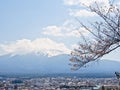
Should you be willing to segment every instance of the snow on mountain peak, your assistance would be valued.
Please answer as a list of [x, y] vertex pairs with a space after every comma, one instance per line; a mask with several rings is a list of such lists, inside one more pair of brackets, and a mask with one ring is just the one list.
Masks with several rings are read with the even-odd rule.
[[16, 42], [12, 42], [7, 44], [0, 44], [0, 56], [7, 55], [8, 55], [8, 54], [12, 56], [17, 55], [24, 55], [32, 53], [37, 54], [41, 54], [48, 55], [49, 57], [58, 55], [63, 54], [70, 54], [70, 52], [71, 50], [67, 48], [64, 44], [65, 43], [58, 43], [50, 39], [46, 38], [40, 38], [33, 40], [34, 41], [27, 39], [17, 40]]

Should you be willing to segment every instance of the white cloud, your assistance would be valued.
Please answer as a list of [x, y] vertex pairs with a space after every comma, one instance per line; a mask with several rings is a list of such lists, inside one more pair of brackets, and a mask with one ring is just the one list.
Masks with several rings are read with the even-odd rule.
[[44, 30], [43, 34], [48, 35], [59, 36], [63, 36], [61, 33], [61, 27], [53, 26], [48, 26], [42, 29]]
[[[80, 37], [81, 35], [80, 35], [79, 30], [73, 29], [69, 27], [61, 27], [61, 29], [60, 28], [57, 28], [57, 26], [54, 26], [54, 27], [56, 27], [55, 31], [51, 31], [51, 29], [53, 26], [47, 26], [47, 27], [52, 27], [48, 29], [48, 28], [47, 28], [46, 29], [44, 28], [45, 31], [43, 32], [44, 35], [56, 36], [55, 37]], [[55, 32], [59, 30], [59, 32]], [[85, 34], [84, 30], [83, 33]], [[59, 29], [57, 30], [57, 29]], [[54, 30], [54, 29], [53, 30]], [[82, 31], [81, 32], [82, 32]]]
[[79, 45], [78, 44], [74, 44], [70, 46], [72, 47], [70, 48], [74, 49], [79, 47]]
[[67, 48], [64, 44], [65, 43], [58, 43], [50, 39], [46, 38], [38, 38], [40, 39], [36, 39], [32, 41], [27, 39], [17, 40], [17, 41], [13, 43], [14, 42], [7, 44], [0, 44], [0, 56], [4, 55], [8, 55], [8, 54], [12, 56], [17, 55], [25, 55], [31, 53], [36, 53], [36, 54], [40, 53], [50, 56], [54, 56], [62, 54], [70, 54], [70, 49]]
[[64, 3], [67, 5], [83, 5], [83, 4], [87, 6], [89, 6], [96, 2], [99, 4], [103, 4], [101, 5], [105, 4], [103, 5], [108, 5], [109, 1], [110, 0], [64, 0]]
[[76, 5], [80, 3], [80, 0], [64, 0], [64, 3], [67, 5]]
[[75, 21], [72, 21], [68, 20], [64, 22], [63, 25], [59, 26], [48, 26], [44, 28], [43, 27], [43, 31], [42, 34], [51, 36], [60, 37], [76, 37], [77, 38], [81, 36], [80, 32], [81, 33], [84, 35], [88, 35], [90, 33], [88, 31], [81, 27], [79, 29], [78, 25], [79, 27], [79, 23], [75, 23], [78, 21], [73, 22]]
[[70, 15], [76, 17], [92, 17], [96, 15], [94, 12], [90, 12], [90, 11], [83, 9], [85, 10], [71, 10], [70, 8], [69, 13]]
[[66, 33], [66, 36], [70, 36], [75, 37], [73, 36], [80, 37], [81, 36], [78, 30], [73, 30], [75, 31], [72, 31], [68, 33]]

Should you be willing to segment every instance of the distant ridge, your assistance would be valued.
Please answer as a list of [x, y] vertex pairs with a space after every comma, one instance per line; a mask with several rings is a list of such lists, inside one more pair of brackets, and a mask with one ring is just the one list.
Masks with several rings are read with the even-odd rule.
[[96, 61], [94, 62], [88, 63], [86, 68], [84, 67], [77, 71], [72, 71], [70, 70], [69, 61], [70, 56], [66, 55], [62, 55], [51, 57], [50, 57], [39, 55], [38, 56], [30, 54], [31, 55], [19, 56], [15, 56], [11, 57], [7, 55], [8, 56], [1, 56], [0, 59], [0, 71], [1, 75], [3, 73], [11, 74], [13, 73], [30, 74], [43, 74], [50, 73], [48, 74], [59, 73], [76, 73], [83, 74], [87, 73], [92, 74], [98, 73], [96, 74], [111, 74], [113, 75], [115, 71], [116, 71], [120, 72], [120, 62], [108, 60], [99, 60], [97, 63]]

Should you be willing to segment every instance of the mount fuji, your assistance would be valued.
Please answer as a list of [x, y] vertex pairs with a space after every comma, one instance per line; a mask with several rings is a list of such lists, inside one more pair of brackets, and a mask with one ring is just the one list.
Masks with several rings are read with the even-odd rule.
[[116, 61], [112, 60], [114, 61], [108, 60], [102, 60], [91, 62], [86, 65], [88, 67], [84, 67], [76, 71], [71, 71], [70, 69], [71, 67], [67, 64], [71, 63], [69, 62], [70, 56], [68, 55], [62, 55], [51, 57], [41, 55], [37, 55], [29, 54], [30, 55], [26, 55], [20, 56], [21, 55], [12, 56], [12, 57], [8, 55], [2, 56], [0, 58], [0, 73], [34, 73], [32, 74], [37, 73], [41, 74], [48, 73], [114, 73], [116, 71], [120, 71], [120, 62]]

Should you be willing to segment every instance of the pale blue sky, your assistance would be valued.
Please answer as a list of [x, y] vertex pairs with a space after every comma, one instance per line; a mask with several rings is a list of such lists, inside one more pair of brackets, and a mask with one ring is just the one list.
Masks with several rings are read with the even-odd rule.
[[0, 13], [1, 11], [0, 18], [0, 42], [8, 41], [12, 41], [17, 39], [26, 38], [34, 39], [35, 38], [41, 37], [40, 32], [41, 32], [43, 27], [45, 27], [49, 25], [58, 25], [62, 23], [67, 17], [67, 10], [62, 0], [29, 0], [0, 0]]
[[[87, 21], [88, 18], [91, 18], [91, 20], [96, 20], [92, 17], [94, 16], [93, 12], [92, 14], [87, 11], [83, 10], [85, 9], [79, 6], [80, 1], [81, 2], [87, 2], [87, 5], [91, 4], [93, 0], [89, 1], [85, 0], [79, 0], [75, 2], [72, 2], [75, 0], [0, 0], [0, 51], [0, 55], [13, 54], [15, 54], [22, 51], [17, 50], [20, 48], [22, 48], [24, 53], [24, 50], [28, 50], [29, 48], [24, 47], [24, 45], [29, 45], [26, 47], [29, 47], [33, 49], [28, 52], [32, 52], [35, 51], [36, 53], [36, 49], [40, 50], [41, 52], [42, 45], [41, 47], [41, 42], [45, 47], [47, 43], [49, 45], [47, 47], [54, 49], [53, 48], [52, 44], [53, 44], [57, 45], [54, 47], [64, 49], [63, 51], [60, 51], [68, 54], [69, 50], [67, 49], [71, 49], [74, 45], [75, 47], [75, 43], [79, 42], [79, 38], [76, 34], [76, 33], [77, 32], [72, 30], [75, 29], [76, 22], [73, 26], [69, 23], [74, 20], [75, 16], [76, 17], [80, 18], [81, 21]], [[117, 49], [117, 50], [110, 54], [105, 57], [107, 59], [113, 59], [120, 60], [120, 49]], [[46, 49], [50, 51], [49, 52], [47, 51], [45, 52], [50, 53], [51, 49]], [[107, 3], [108, 0], [102, 0], [106, 3]], [[79, 10], [77, 9], [82, 9], [82, 11], [78, 12]], [[36, 43], [37, 41], [38, 46], [35, 47]], [[59, 51], [59, 49], [56, 49], [56, 51]], [[46, 43], [45, 43], [41, 41], [45, 41]], [[40, 43], [40, 47], [39, 49], [39, 45]], [[85, 34], [87, 34], [86, 31]], [[57, 35], [59, 36], [54, 36]]]

